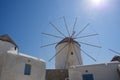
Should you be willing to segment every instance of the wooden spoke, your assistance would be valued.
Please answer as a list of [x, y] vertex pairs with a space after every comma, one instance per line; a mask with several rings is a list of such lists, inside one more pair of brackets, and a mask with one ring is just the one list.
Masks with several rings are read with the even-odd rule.
[[51, 21], [50, 23], [54, 29], [56, 29], [62, 36], [67, 37], [54, 25]]
[[[73, 48], [74, 50], [79, 63], [80, 65], [80, 61], [75, 48], [73, 45]], [[76, 46], [76, 45], [75, 44], [75, 46]]]
[[65, 17], [63, 17], [66, 29], [69, 36], [70, 38], [70, 34], [68, 28]]
[[73, 37], [75, 33], [75, 29], [74, 31], [77, 20], [77, 18], [76, 16], [75, 20], [72, 31], [72, 35], [71, 36]]
[[78, 42], [85, 45], [87, 45], [98, 48], [103, 48], [100, 46], [95, 45], [82, 42]]
[[107, 49], [114, 53], [120, 55], [120, 53], [115, 51], [111, 49]]
[[85, 51], [81, 49], [81, 51], [89, 57], [96, 62], [96, 59], [91, 56], [85, 52]]
[[48, 60], [50, 61], [62, 51], [68, 44], [67, 44], [61, 48], [53, 57]]
[[82, 36], [74, 38], [74, 39], [83, 38], [94, 36], [99, 35], [100, 34], [89, 34], [91, 35]]
[[63, 39], [63, 37], [54, 35], [47, 33], [42, 33], [42, 34], [54, 37]]
[[75, 35], [76, 37], [84, 31], [90, 24], [89, 23], [79, 32], [77, 32], [79, 33]]
[[41, 46], [41, 48], [53, 45], [57, 44], [59, 42], [54, 42], [56, 43], [53, 43]]

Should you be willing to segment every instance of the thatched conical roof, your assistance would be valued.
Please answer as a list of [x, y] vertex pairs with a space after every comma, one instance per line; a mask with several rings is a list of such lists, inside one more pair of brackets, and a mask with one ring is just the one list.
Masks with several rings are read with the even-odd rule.
[[67, 37], [63, 39], [55, 46], [57, 46], [62, 43], [67, 42], [74, 42], [78, 44], [80, 47], [80, 44], [72, 38], [71, 37]]
[[112, 60], [110, 61], [119, 61], [120, 63], [120, 56], [114, 56]]
[[17, 47], [18, 47], [16, 43], [6, 34], [5, 35], [1, 35], [0, 38], [0, 40], [12, 43], [14, 45]]

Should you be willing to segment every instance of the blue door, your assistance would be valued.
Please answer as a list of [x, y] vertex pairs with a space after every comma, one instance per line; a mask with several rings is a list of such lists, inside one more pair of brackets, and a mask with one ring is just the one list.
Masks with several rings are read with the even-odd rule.
[[82, 78], [83, 76], [83, 80], [94, 80], [93, 75], [94, 74], [83, 74]]

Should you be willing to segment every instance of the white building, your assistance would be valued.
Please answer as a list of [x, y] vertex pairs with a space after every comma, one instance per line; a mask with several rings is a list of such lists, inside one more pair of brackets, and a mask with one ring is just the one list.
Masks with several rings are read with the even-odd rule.
[[0, 80], [45, 80], [45, 62], [43, 60], [30, 56], [23, 54], [18, 53], [18, 47], [12, 40], [8, 35], [2, 35], [4, 36], [0, 36]]
[[55, 62], [55, 68], [58, 69], [68, 69], [69, 77], [70, 80], [120, 80], [120, 62], [114, 62], [99, 64], [83, 65], [82, 62], [81, 53], [80, 44], [71, 37], [67, 37], [65, 38], [56, 45], [56, 54], [55, 59], [56, 57]]
[[106, 63], [100, 64], [86, 65], [84, 65], [74, 66], [69, 69], [69, 76], [70, 80], [120, 80], [120, 62], [110, 62], [112, 63], [108, 63], [104, 64]]
[[[68, 38], [65, 38], [56, 45], [56, 55], [58, 55], [54, 58], [56, 58], [55, 65], [56, 69], [48, 71], [48, 75], [46, 76], [54, 78], [54, 80], [62, 80], [66, 79], [75, 80], [120, 80], [120, 62], [113, 62], [100, 64], [84, 65], [82, 64], [82, 60], [81, 56], [80, 47], [79, 43], [72, 39], [72, 38], [66, 37]], [[7, 35], [2, 35], [4, 36], [0, 36], [0, 80], [45, 80], [46, 71], [45, 66], [45, 62], [42, 60], [34, 57], [19, 53], [18, 51], [18, 47], [12, 39]], [[68, 77], [67, 79], [65, 75], [69, 76], [69, 79]], [[55, 73], [58, 76], [54, 76]], [[49, 78], [46, 78], [46, 80], [48, 79], [49, 80]], [[63, 77], [65, 78], [61, 78], [62, 77]]]

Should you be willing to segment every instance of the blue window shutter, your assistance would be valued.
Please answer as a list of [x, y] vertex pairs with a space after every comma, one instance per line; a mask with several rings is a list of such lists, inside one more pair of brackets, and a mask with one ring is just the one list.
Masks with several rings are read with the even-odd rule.
[[24, 75], [30, 75], [31, 73], [31, 65], [29, 64], [25, 64]]
[[94, 80], [93, 75], [94, 74], [83, 74], [82, 78], [83, 76], [83, 80]]

